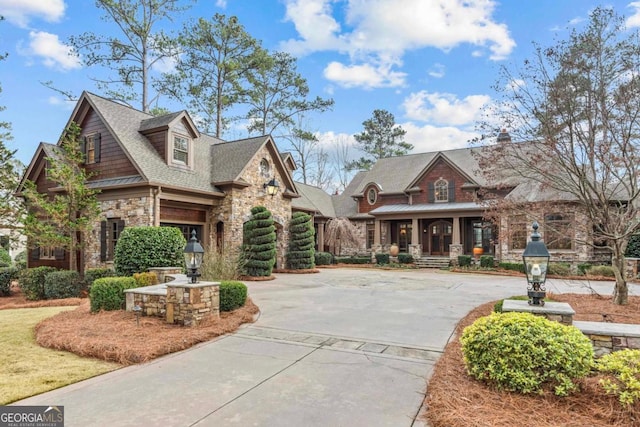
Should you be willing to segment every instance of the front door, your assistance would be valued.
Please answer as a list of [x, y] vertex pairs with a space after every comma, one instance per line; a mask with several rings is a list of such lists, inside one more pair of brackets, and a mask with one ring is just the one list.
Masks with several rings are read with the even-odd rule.
[[435, 222], [430, 225], [430, 245], [431, 255], [440, 255], [445, 256], [449, 255], [449, 248], [452, 241], [452, 234], [453, 228], [451, 222], [442, 220]]

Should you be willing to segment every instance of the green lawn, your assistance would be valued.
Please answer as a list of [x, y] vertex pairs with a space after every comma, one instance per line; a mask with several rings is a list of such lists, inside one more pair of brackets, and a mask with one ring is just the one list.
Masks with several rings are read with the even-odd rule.
[[51, 350], [41, 347], [35, 343], [34, 334], [34, 328], [37, 323], [62, 311], [74, 309], [77, 307], [45, 307], [37, 308], [0, 310], [0, 346], [3, 361], [0, 365], [0, 406], [107, 372], [118, 369], [120, 365], [95, 359], [83, 358], [68, 352]]

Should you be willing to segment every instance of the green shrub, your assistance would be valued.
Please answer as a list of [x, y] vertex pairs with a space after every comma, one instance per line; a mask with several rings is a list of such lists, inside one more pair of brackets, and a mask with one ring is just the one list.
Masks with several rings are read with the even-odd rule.
[[600, 380], [600, 384], [608, 394], [613, 394], [618, 396], [620, 403], [624, 406], [629, 406], [640, 401], [640, 350], [636, 349], [624, 349], [604, 356], [596, 361], [596, 367], [598, 371], [610, 375]]
[[138, 272], [145, 272], [152, 267], [181, 267], [184, 263], [184, 249], [186, 242], [180, 230], [174, 227], [146, 227], [126, 227], [119, 236], [114, 253], [114, 265], [116, 273], [121, 276], [128, 276]]
[[458, 266], [463, 267], [467, 267], [471, 265], [472, 257], [469, 255], [459, 255], [458, 258]]
[[17, 279], [19, 274], [19, 270], [14, 267], [6, 267], [4, 268], [0, 268], [0, 296], [6, 296], [10, 295], [10, 289], [12, 281]]
[[232, 254], [224, 252], [214, 251], [205, 252], [201, 268], [201, 279], [207, 281], [234, 280], [239, 279], [242, 274], [243, 266], [243, 262], [242, 257], [238, 254]]
[[251, 218], [248, 222], [244, 224], [244, 239], [246, 243], [244, 246], [244, 270], [246, 275], [258, 277], [263, 276], [270, 276], [276, 261], [276, 235], [271, 212], [262, 206], [258, 206], [251, 209]]
[[144, 272], [140, 273], [134, 273], [133, 276], [134, 280], [136, 281], [137, 287], [143, 287], [150, 286], [158, 284], [158, 278], [156, 274], [151, 272]]
[[23, 250], [16, 255], [14, 259], [14, 266], [20, 270], [23, 270], [27, 268], [27, 251]]
[[625, 253], [625, 257], [634, 258], [640, 258], [640, 234], [630, 236], [628, 244]]
[[610, 266], [603, 265], [599, 265], [597, 266], [593, 266], [588, 270], [588, 274], [591, 276], [615, 277], [615, 275], [612, 267]]
[[44, 293], [46, 299], [59, 299], [79, 297], [82, 282], [79, 274], [77, 271], [67, 270], [59, 270], [47, 274], [44, 279]]
[[333, 263], [333, 258], [334, 258], [332, 254], [328, 252], [316, 252], [315, 255], [315, 264], [318, 265], [329, 265]]
[[549, 263], [548, 268], [548, 274], [550, 275], [563, 276], [567, 276], [571, 275], [572, 271], [571, 270], [571, 265], [568, 263]]
[[314, 247], [315, 243], [315, 231], [312, 218], [309, 214], [302, 212], [295, 212], [292, 216], [290, 228], [289, 250], [287, 254], [287, 261], [289, 269], [311, 269], [315, 267], [315, 251]]
[[[494, 304], [494, 308], [493, 311], [501, 314], [504, 301], [504, 299], [501, 299]], [[513, 296], [505, 299], [528, 301], [529, 297], [525, 295], [521, 295], [519, 296]]]
[[12, 260], [10, 255], [8, 251], [2, 247], [0, 247], [0, 268], [6, 267], [10, 267], [12, 264]]
[[390, 258], [389, 254], [380, 253], [376, 253], [375, 256], [377, 265], [378, 264], [389, 264]]
[[397, 259], [398, 257], [398, 262], [402, 264], [406, 264], [413, 263], [414, 261], [413, 256], [409, 254], [401, 253], [399, 253]]
[[371, 263], [371, 259], [368, 257], [362, 257], [353, 256], [349, 257], [335, 257], [335, 263], [354, 264], [367, 264]]
[[124, 290], [137, 287], [136, 280], [132, 277], [106, 277], [97, 279], [92, 284], [89, 295], [90, 299], [91, 311], [96, 312], [102, 310], [109, 311], [124, 309], [125, 299]]
[[525, 272], [523, 263], [499, 262], [498, 267], [501, 269], [512, 271], [517, 271], [523, 273]]
[[495, 266], [494, 261], [494, 257], [491, 255], [483, 255], [481, 256], [480, 257], [480, 266], [483, 268], [492, 268]]
[[586, 275], [589, 270], [593, 267], [593, 264], [589, 263], [579, 263], [577, 266], [578, 273], [581, 275]]
[[243, 306], [245, 304], [247, 297], [247, 288], [244, 283], [237, 281], [222, 281], [220, 284], [220, 291], [219, 295], [220, 299], [220, 311], [231, 311]]
[[30, 268], [22, 271], [19, 279], [20, 287], [27, 300], [40, 300], [45, 299], [45, 276], [50, 273], [56, 271], [54, 267], [42, 266], [40, 267]]
[[94, 268], [92, 269], [86, 269], [84, 276], [84, 284], [87, 289], [91, 289], [90, 288], [93, 282], [97, 279], [107, 277], [113, 277], [117, 275], [114, 270], [110, 268]]
[[563, 396], [577, 388], [573, 380], [586, 376], [590, 371], [593, 361], [593, 348], [590, 340], [576, 327], [563, 325], [529, 313], [495, 313], [479, 319], [470, 326], [464, 329], [461, 339], [464, 362], [468, 372], [473, 378], [493, 384], [499, 388], [524, 393], [541, 393], [543, 385], [553, 386], [556, 395]]

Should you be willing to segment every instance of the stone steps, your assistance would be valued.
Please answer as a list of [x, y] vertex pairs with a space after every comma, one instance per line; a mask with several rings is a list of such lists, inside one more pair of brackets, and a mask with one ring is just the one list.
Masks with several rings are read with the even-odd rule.
[[447, 257], [426, 257], [424, 256], [416, 259], [415, 260], [416, 267], [421, 268], [433, 268], [440, 269], [449, 267], [450, 263], [450, 259]]

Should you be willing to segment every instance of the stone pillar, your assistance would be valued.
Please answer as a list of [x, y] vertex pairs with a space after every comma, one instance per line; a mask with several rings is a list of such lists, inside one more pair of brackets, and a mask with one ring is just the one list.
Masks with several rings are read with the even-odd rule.
[[456, 216], [457, 217], [453, 217], [453, 227], [452, 242], [455, 246], [461, 244], [461, 237], [460, 222], [460, 218]]
[[450, 260], [453, 266], [454, 265], [458, 265], [458, 256], [463, 254], [463, 245], [461, 244], [450, 244], [449, 251]]
[[419, 219], [417, 218], [412, 218], [412, 225], [411, 244], [415, 246], [420, 243], [419, 238], [420, 234], [419, 225]]
[[324, 251], [324, 232], [325, 222], [319, 222], [318, 225], [318, 233], [317, 237], [318, 251]]
[[381, 243], [381, 221], [377, 219], [375, 220], [374, 229], [374, 245], [379, 246]]
[[209, 316], [219, 317], [219, 282], [200, 282], [198, 283], [168, 283], [166, 290], [167, 294], [166, 301], [166, 319], [167, 323], [179, 324], [185, 326], [196, 326]]

